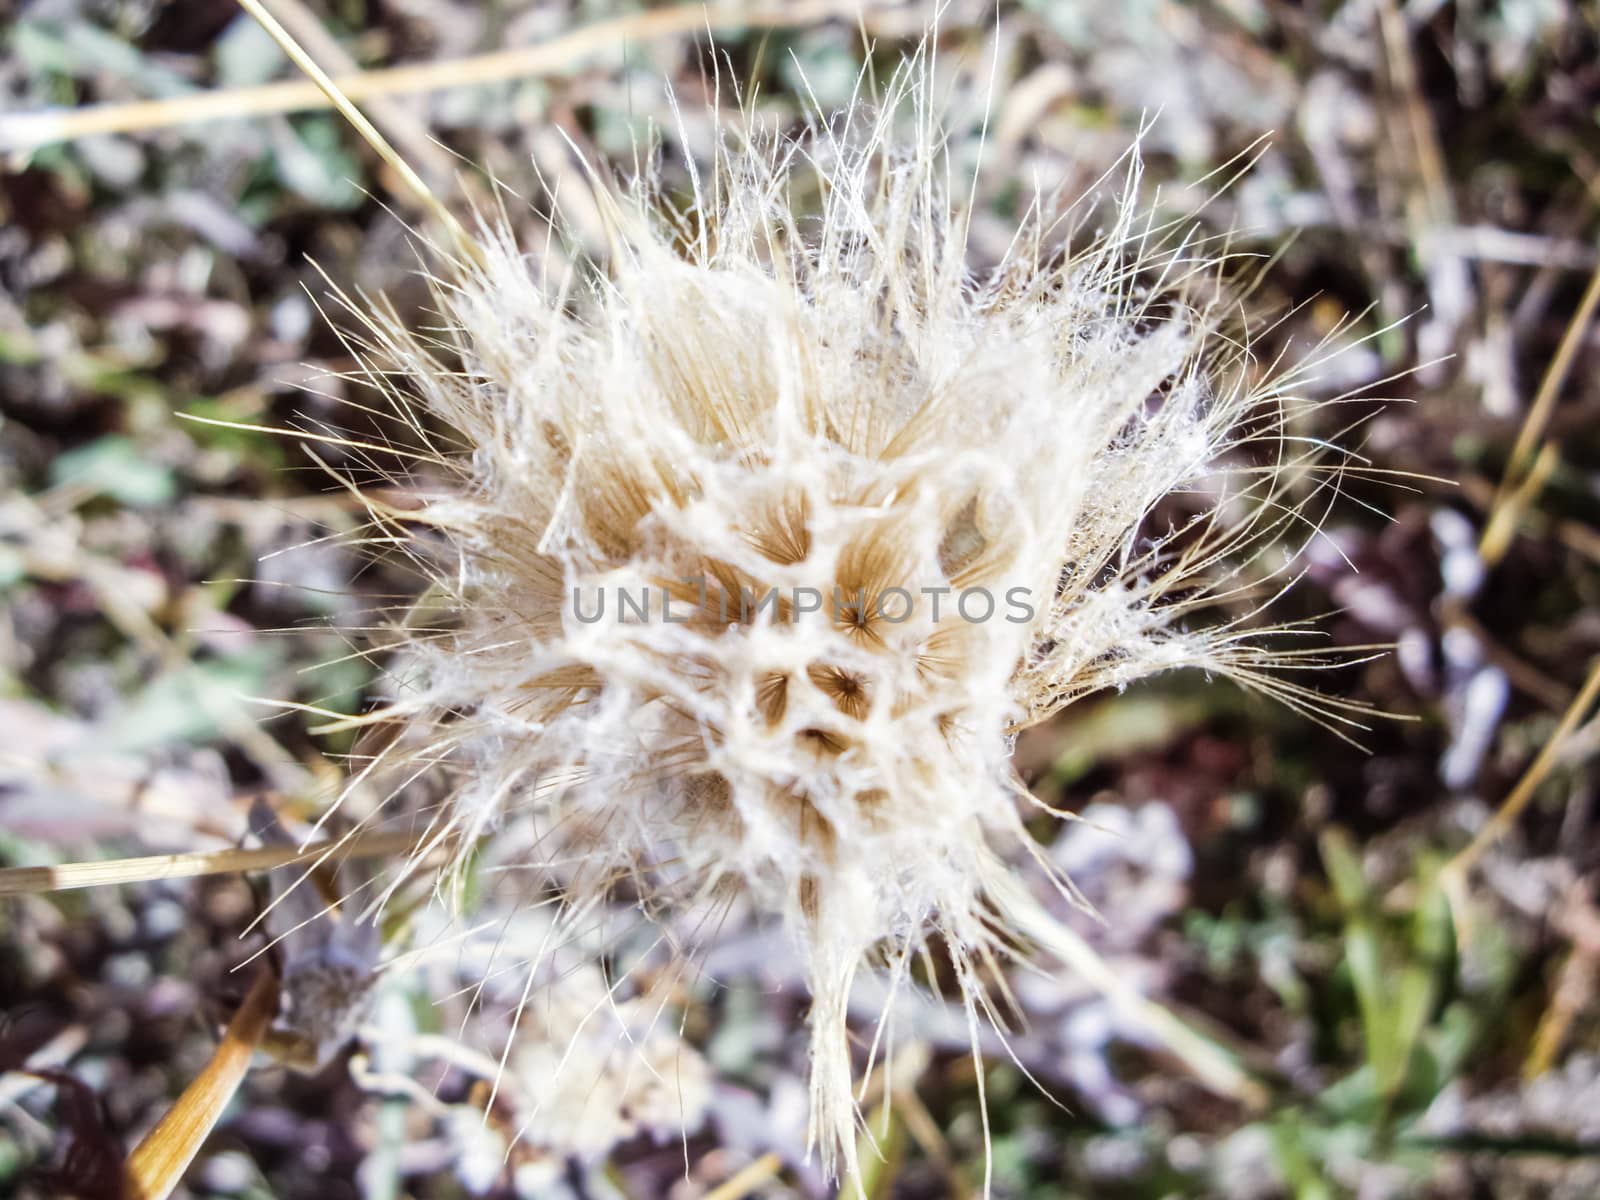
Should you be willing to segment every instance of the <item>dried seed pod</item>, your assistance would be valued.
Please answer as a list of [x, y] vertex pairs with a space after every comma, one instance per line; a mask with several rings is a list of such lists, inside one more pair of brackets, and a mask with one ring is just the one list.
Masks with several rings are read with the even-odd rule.
[[[410, 728], [363, 770], [363, 779], [439, 763], [456, 781], [435, 828], [466, 843], [529, 821], [562, 864], [546, 877], [582, 909], [624, 876], [648, 906], [711, 904], [732, 885], [784, 921], [804, 954], [811, 991], [813, 1138], [830, 1172], [853, 1167], [856, 1123], [845, 1020], [850, 981], [870, 954], [898, 977], [934, 933], [949, 950], [973, 1020], [988, 1009], [978, 970], [1005, 941], [1006, 913], [989, 892], [1005, 851], [1033, 848], [1018, 816], [1030, 798], [1009, 764], [1014, 734], [1081, 696], [1181, 666], [1228, 676], [1337, 722], [1353, 718], [1272, 669], [1326, 665], [1324, 656], [1276, 650], [1238, 615], [1237, 598], [1283, 573], [1345, 462], [1335, 450], [1289, 437], [1297, 376], [1265, 373], [1224, 329], [1218, 264], [1136, 211], [1137, 155], [1103, 233], [1078, 250], [1061, 245], [1056, 221], [1031, 216], [1004, 260], [980, 276], [968, 268], [963, 208], [911, 73], [876, 115], [851, 114], [848, 140], [823, 131], [806, 144], [727, 138], [713, 176], [678, 220], [642, 180], [634, 202], [600, 189], [618, 243], [613, 261], [574, 288], [544, 280], [509, 235], [492, 226], [436, 282], [440, 321], [413, 330], [386, 309], [350, 301], [367, 378], [426, 447], [406, 485], [430, 499], [410, 512], [372, 503], [376, 541], [402, 544], [432, 579], [424, 600], [401, 624], [391, 717]], [[823, 199], [814, 223], [796, 216], [788, 195], [804, 173]]]

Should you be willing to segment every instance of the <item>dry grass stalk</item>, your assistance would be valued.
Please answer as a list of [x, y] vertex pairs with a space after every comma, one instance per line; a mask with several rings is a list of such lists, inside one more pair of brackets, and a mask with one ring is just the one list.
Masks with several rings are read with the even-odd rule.
[[750, 1163], [718, 1186], [705, 1193], [703, 1200], [743, 1200], [764, 1184], [776, 1176], [782, 1170], [782, 1161], [776, 1154], [768, 1153]]
[[[779, 6], [728, 4], [705, 6], [689, 3], [625, 14], [534, 45], [490, 52], [467, 58], [338, 75], [338, 93], [355, 102], [518, 80], [567, 70], [633, 41], [742, 27], [771, 28], [807, 25], [857, 14], [862, 5], [848, 0], [804, 0]], [[25, 153], [46, 145], [104, 134], [136, 133], [224, 119], [241, 119], [313, 110], [331, 105], [329, 94], [311, 80], [292, 80], [251, 87], [203, 92], [175, 98], [99, 105], [83, 108], [0, 113], [0, 153]]]
[[1581, 689], [1572, 700], [1543, 747], [1496, 812], [1467, 846], [1451, 859], [1444, 870], [1449, 878], [1462, 880], [1487, 850], [1508, 831], [1535, 796], [1540, 787], [1560, 761], [1564, 745], [1600, 696], [1600, 659], [1595, 660]]
[[271, 970], [262, 970], [205, 1067], [185, 1089], [176, 1102], [133, 1151], [127, 1162], [129, 1200], [163, 1200], [176, 1188], [213, 1127], [219, 1121], [250, 1066], [251, 1059], [270, 1026], [278, 1008], [278, 982]]
[[251, 849], [233, 848], [110, 860], [0, 869], [0, 896], [61, 891], [93, 887], [273, 869], [293, 864], [400, 855], [417, 848], [417, 835], [408, 833], [369, 833], [303, 846], [267, 846]]
[[1553, 441], [1539, 445], [1600, 299], [1600, 267], [1596, 268], [1543, 376], [1533, 402], [1529, 406], [1508, 459], [1503, 479], [1495, 494], [1480, 542], [1480, 554], [1490, 567], [1499, 562], [1509, 548], [1525, 515], [1532, 507], [1546, 480], [1559, 462], [1559, 449]]

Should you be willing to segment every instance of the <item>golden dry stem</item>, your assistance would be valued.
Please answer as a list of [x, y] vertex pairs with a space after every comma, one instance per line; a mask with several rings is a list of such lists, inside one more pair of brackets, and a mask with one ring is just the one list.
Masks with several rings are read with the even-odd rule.
[[214, 1126], [218, 1123], [248, 1070], [254, 1054], [272, 1022], [278, 1007], [278, 981], [272, 970], [261, 970], [208, 1062], [164, 1116], [131, 1153], [126, 1168], [130, 1200], [165, 1200], [175, 1189]]

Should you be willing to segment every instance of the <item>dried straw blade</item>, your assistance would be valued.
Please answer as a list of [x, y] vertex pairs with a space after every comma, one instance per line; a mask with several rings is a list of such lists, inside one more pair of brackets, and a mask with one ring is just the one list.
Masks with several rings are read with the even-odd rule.
[[724, 1182], [705, 1194], [701, 1200], [743, 1200], [778, 1174], [782, 1167], [782, 1162], [776, 1154], [768, 1153], [750, 1163]]
[[[692, 3], [634, 13], [593, 24], [534, 45], [496, 51], [456, 60], [403, 66], [355, 74], [342, 74], [333, 80], [338, 92], [352, 101], [497, 83], [559, 72], [633, 40], [653, 39], [705, 30], [798, 26], [856, 14], [862, 5], [845, 0], [813, 0], [807, 3], [757, 7], [728, 4], [708, 7]], [[24, 153], [49, 145], [95, 135], [142, 132], [209, 121], [291, 113], [328, 107], [332, 98], [314, 82], [296, 79], [254, 87], [212, 91], [159, 100], [104, 104], [77, 109], [51, 109], [0, 114], [0, 153]]]
[[1189, 1025], [1164, 1006], [1144, 996], [1122, 976], [1080, 935], [1045, 910], [1026, 888], [1008, 877], [1000, 876], [990, 882], [994, 899], [1000, 904], [1017, 930], [1071, 969], [1075, 975], [1093, 986], [1119, 1014], [1138, 1023], [1162, 1046], [1189, 1069], [1208, 1088], [1254, 1111], [1265, 1109], [1268, 1099], [1266, 1089], [1250, 1075], [1234, 1052]]
[[1554, 443], [1546, 442], [1542, 450], [1537, 449], [1554, 411], [1556, 401], [1569, 374], [1596, 308], [1600, 306], [1600, 267], [1596, 268], [1550, 363], [1543, 376], [1537, 394], [1528, 409], [1507, 463], [1505, 474], [1493, 501], [1479, 547], [1481, 555], [1490, 566], [1498, 563], [1510, 547], [1523, 513], [1529, 510], [1558, 459]]
[[419, 837], [410, 831], [361, 835], [304, 846], [268, 846], [252, 849], [236, 848], [32, 867], [0, 868], [0, 896], [51, 892], [110, 885], [270, 869], [321, 858], [340, 859], [387, 856], [416, 850]]
[[163, 1200], [175, 1189], [204, 1142], [221, 1117], [250, 1066], [251, 1059], [276, 1014], [279, 996], [278, 980], [271, 970], [262, 970], [205, 1067], [185, 1089], [176, 1102], [133, 1151], [127, 1162], [127, 1183], [131, 1200]]
[[1555, 729], [1526, 772], [1488, 823], [1479, 831], [1470, 844], [1457, 854], [1445, 867], [1447, 881], [1461, 879], [1477, 862], [1486, 850], [1512, 826], [1559, 761], [1566, 742], [1581, 723], [1585, 714], [1600, 696], [1600, 659], [1596, 659], [1582, 688], [1562, 716]]

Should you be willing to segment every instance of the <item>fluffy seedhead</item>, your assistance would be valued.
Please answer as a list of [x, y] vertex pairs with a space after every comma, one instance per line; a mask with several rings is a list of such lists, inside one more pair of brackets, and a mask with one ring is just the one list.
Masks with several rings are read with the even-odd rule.
[[1230, 326], [1221, 266], [1180, 229], [1139, 214], [1136, 154], [1095, 213], [1102, 231], [1074, 246], [1078, 222], [1035, 205], [1003, 259], [978, 272], [968, 260], [964, 202], [917, 86], [800, 142], [729, 137], [688, 210], [677, 213], [641, 179], [631, 198], [597, 187], [616, 240], [609, 264], [556, 282], [495, 223], [484, 223], [475, 251], [434, 269], [439, 321], [419, 330], [365, 301], [349, 302], [364, 379], [388, 399], [414, 441], [402, 508], [368, 495], [376, 543], [411, 554], [431, 585], [397, 627], [391, 703], [363, 721], [399, 721], [406, 731], [364, 765], [358, 783], [435, 768], [453, 781], [432, 825], [436, 843], [468, 847], [515, 829], [537, 829], [538, 889], [559, 888], [577, 912], [619, 887], [651, 912], [714, 909], [736, 894], [781, 920], [801, 952], [811, 992], [812, 1136], [829, 1171], [852, 1168], [858, 1129], [845, 1015], [853, 976], [868, 963], [901, 979], [936, 940], [976, 1022], [993, 1015], [984, 982], [1010, 941], [994, 883], [1004, 854], [1034, 850], [1022, 823], [1034, 802], [1009, 763], [1016, 733], [1083, 696], [1177, 667], [1201, 668], [1345, 720], [1271, 669], [1326, 661], [1282, 650], [1248, 618], [1281, 584], [1341, 465], [1291, 436], [1294, 378], [1262, 369]]

